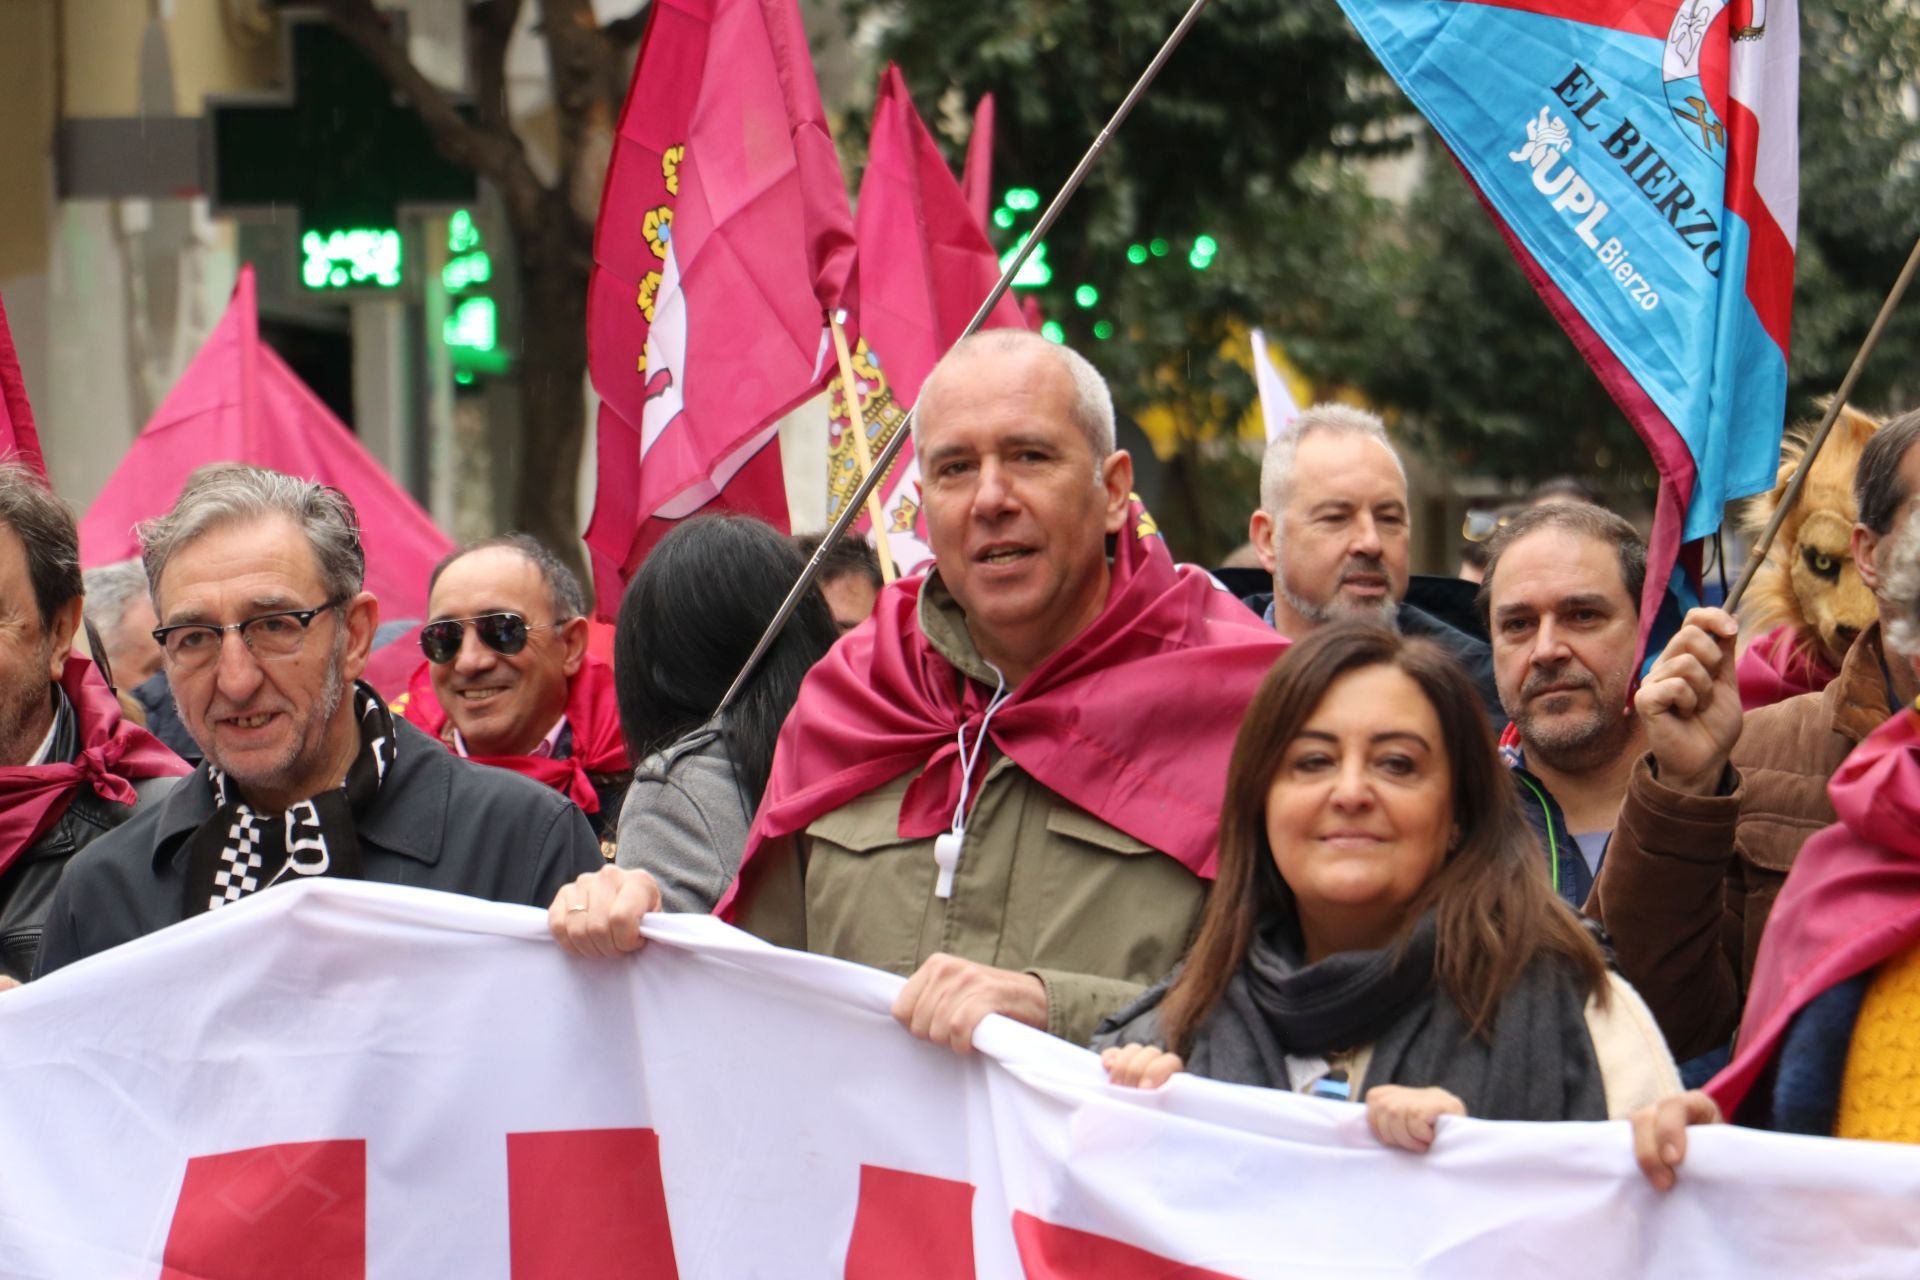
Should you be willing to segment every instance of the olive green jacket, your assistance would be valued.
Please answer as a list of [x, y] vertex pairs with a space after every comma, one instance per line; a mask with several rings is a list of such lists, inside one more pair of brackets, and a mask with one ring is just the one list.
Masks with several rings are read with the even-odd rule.
[[[1099, 1022], [1167, 973], [1186, 950], [1209, 884], [1183, 865], [1060, 798], [989, 746], [982, 762], [986, 775], [969, 816], [951, 899], [939, 899], [932, 838], [908, 839], [898, 835], [901, 804], [915, 774], [904, 775], [815, 820], [801, 837], [770, 844], [749, 865], [740, 888], [735, 923], [773, 943], [847, 959], [906, 976], [939, 952], [1039, 977], [1047, 991], [1050, 1033], [1087, 1044]], [[919, 598], [919, 620], [933, 646], [966, 676], [992, 689], [996, 677], [971, 643], [960, 608], [931, 575]]]

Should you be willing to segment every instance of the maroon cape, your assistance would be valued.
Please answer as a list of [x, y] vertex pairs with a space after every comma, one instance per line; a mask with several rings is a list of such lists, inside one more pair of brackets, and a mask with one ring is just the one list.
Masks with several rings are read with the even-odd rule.
[[[597, 814], [601, 805], [588, 774], [625, 773], [630, 767], [621, 727], [611, 667], [590, 653], [571, 683], [565, 712], [572, 735], [572, 753], [564, 759], [530, 756], [474, 756], [475, 763], [508, 769], [541, 782], [570, 797], [586, 814]], [[406, 719], [441, 741], [449, 718], [432, 687], [430, 664], [422, 661], [399, 708]]]
[[1833, 777], [1828, 789], [1840, 821], [1806, 842], [1772, 910], [1758, 955], [1733, 1061], [1706, 1086], [1726, 1115], [1732, 1116], [1774, 1054], [1794, 1016], [1813, 999], [1843, 980], [1868, 970], [1920, 942], [1920, 712], [1908, 707], [1891, 718], [1858, 746]]
[[70, 762], [0, 768], [0, 873], [63, 815], [80, 786], [89, 786], [104, 800], [131, 805], [137, 800], [132, 781], [155, 777], [185, 775], [192, 770], [153, 735], [122, 717], [120, 705], [88, 659], [69, 657], [60, 684], [76, 714], [77, 757]]
[[[1132, 519], [1117, 543], [1107, 604], [1097, 619], [1020, 683], [993, 716], [988, 732], [994, 746], [1055, 794], [1209, 878], [1213, 875], [1218, 819], [1231, 750], [1243, 711], [1287, 642], [1200, 569], [1174, 566], [1158, 534], [1140, 536]], [[962, 784], [956, 734], [963, 722], [973, 742], [992, 692], [965, 678], [930, 644], [916, 621], [920, 577], [883, 589], [871, 619], [839, 642], [809, 673], [780, 735], [771, 778], [742, 858], [742, 871], [767, 844], [905, 773], [919, 771], [902, 804], [899, 832], [905, 838], [930, 838], [949, 827]], [[734, 889], [717, 909], [730, 918]]]
[[1792, 626], [1784, 625], [1754, 640], [1737, 662], [1737, 674], [1743, 710], [1750, 711], [1805, 693], [1822, 690], [1838, 675], [1837, 670], [1827, 665], [1812, 637]]

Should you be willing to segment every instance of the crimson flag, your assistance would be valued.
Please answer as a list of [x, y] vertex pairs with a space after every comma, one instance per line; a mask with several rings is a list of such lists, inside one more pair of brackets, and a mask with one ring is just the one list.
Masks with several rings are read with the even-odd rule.
[[[932, 135], [915, 108], [898, 67], [890, 64], [883, 75], [875, 107], [868, 166], [861, 182], [857, 227], [860, 263], [857, 332], [853, 363], [864, 420], [876, 456], [895, 433], [936, 362], [959, 338], [1000, 275], [999, 261]], [[931, 558], [919, 512], [919, 468], [909, 443], [879, 488], [894, 561], [907, 572]], [[859, 481], [841, 381], [835, 377], [831, 405], [828, 516], [834, 518]], [[1008, 293], [997, 304], [984, 327], [1026, 328], [1016, 300]]]
[[961, 180], [961, 184], [969, 210], [985, 234], [991, 206], [992, 157], [995, 117], [995, 98], [988, 92], [977, 104]]
[[794, 0], [656, 0], [621, 119], [600, 210], [588, 312], [589, 367], [599, 396], [597, 501], [587, 535], [601, 614], [612, 617], [628, 578], [673, 522], [709, 507], [747, 511], [786, 527], [786, 502], [776, 437], [776, 419], [822, 388], [833, 363], [824, 314], [843, 307], [855, 265], [852, 217]]
[[360, 520], [367, 561], [366, 584], [389, 618], [425, 618], [430, 571], [452, 548], [451, 541], [259, 335], [254, 272], [243, 265], [228, 310], [79, 522], [82, 565], [93, 567], [133, 557], [141, 550], [133, 526], [170, 509], [193, 470], [215, 462], [245, 462], [336, 487], [352, 500]]
[[7, 320], [4, 303], [0, 301], [0, 461], [20, 461], [44, 479], [46, 472], [19, 362]]

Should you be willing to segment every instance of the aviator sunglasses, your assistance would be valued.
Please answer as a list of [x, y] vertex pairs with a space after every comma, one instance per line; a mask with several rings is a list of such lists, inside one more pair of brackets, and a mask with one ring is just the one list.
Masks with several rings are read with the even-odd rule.
[[445, 619], [426, 624], [420, 632], [420, 645], [427, 659], [435, 665], [443, 665], [453, 660], [460, 651], [466, 626], [471, 625], [484, 645], [505, 656], [516, 655], [525, 648], [531, 632], [555, 627], [558, 623], [529, 624], [521, 615], [510, 612], [498, 612], [467, 618]]

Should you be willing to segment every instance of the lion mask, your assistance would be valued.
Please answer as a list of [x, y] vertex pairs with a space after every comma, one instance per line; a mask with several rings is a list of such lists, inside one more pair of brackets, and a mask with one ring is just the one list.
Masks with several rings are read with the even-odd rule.
[[[1854, 638], [1877, 619], [1876, 602], [1855, 568], [1850, 550], [1851, 532], [1858, 515], [1852, 485], [1861, 453], [1882, 423], [1867, 415], [1846, 407], [1810, 468], [1807, 479], [1742, 603], [1742, 628], [1755, 635], [1785, 625], [1810, 644], [1827, 667], [1836, 670]], [[1811, 431], [1802, 426], [1784, 439], [1775, 489], [1748, 502], [1743, 513], [1743, 525], [1749, 533], [1760, 533], [1783, 500], [1788, 483], [1806, 448]]]

